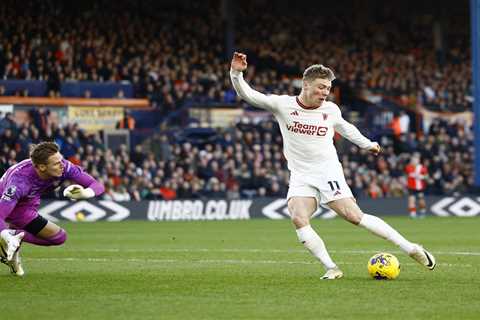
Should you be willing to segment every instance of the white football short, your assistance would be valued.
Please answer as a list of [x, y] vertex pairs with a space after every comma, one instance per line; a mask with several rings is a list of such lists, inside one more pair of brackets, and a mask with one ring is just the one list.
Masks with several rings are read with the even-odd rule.
[[288, 192], [287, 197], [287, 201], [292, 197], [314, 197], [317, 201], [317, 205], [322, 205], [335, 200], [353, 197], [351, 190], [346, 181], [341, 164], [339, 162], [328, 165], [328, 170], [322, 170], [322, 172], [312, 173], [307, 174], [295, 172], [291, 172]]

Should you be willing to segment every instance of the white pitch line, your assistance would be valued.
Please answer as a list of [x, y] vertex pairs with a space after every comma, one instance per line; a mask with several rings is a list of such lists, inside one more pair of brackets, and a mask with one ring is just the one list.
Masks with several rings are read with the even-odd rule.
[[[222, 259], [210, 259], [192, 260], [170, 259], [157, 259], [125, 258], [126, 259], [116, 258], [111, 259], [107, 258], [97, 258], [88, 257], [84, 258], [23, 258], [28, 261], [63, 262], [78, 262], [82, 261], [91, 262], [124, 262], [147, 263], [180, 263], [203, 264], [247, 264], [251, 265], [260, 264], [276, 264], [299, 265], [319, 265], [319, 262], [299, 261], [277, 260], [266, 260]], [[452, 267], [459, 268], [457, 267], [470, 268], [474, 266], [470, 264], [462, 264], [440, 263], [439, 262], [438, 267]], [[358, 263], [346, 262], [339, 262], [339, 265], [358, 265]], [[417, 263], [403, 263], [400, 265], [417, 265]]]
[[[157, 253], [166, 252], [189, 252], [191, 253], [200, 252], [241, 253], [243, 252], [248, 253], [305, 253], [306, 251], [302, 249], [292, 249], [288, 250], [282, 249], [251, 249], [247, 248], [243, 249], [230, 248], [226, 249], [191, 248], [166, 248], [144, 249], [122, 249], [113, 248], [109, 249], [64, 249], [65, 251], [72, 252], [124, 252], [159, 252]], [[379, 250], [329, 250], [329, 252], [343, 254], [341, 253], [356, 254], [371, 254], [383, 251], [390, 252], [396, 254], [403, 254], [403, 252], [398, 250], [381, 249]], [[431, 251], [436, 255], [449, 255], [472, 256], [480, 256], [480, 252], [456, 251]]]

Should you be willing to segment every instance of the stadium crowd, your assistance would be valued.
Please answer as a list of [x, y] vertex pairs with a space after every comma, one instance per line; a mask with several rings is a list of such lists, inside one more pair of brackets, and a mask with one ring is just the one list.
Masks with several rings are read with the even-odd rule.
[[[8, 0], [0, 9], [0, 79], [35, 79], [47, 81], [48, 96], [58, 96], [63, 81], [129, 81], [134, 87], [135, 97], [145, 97], [166, 115], [188, 104], [230, 104], [239, 103], [228, 77], [225, 18], [219, 1], [196, 2], [171, 9], [150, 1], [92, 1], [70, 6], [56, 0], [20, 2]], [[408, 21], [398, 12], [409, 10], [408, 4], [399, 3], [394, 12], [387, 9], [369, 11], [358, 2], [332, 4], [327, 11], [305, 10], [302, 3], [294, 9], [282, 0], [273, 9], [267, 1], [245, 1], [238, 3], [235, 15], [237, 48], [248, 53], [250, 66], [245, 78], [260, 91], [281, 94], [297, 94], [300, 84], [299, 77], [306, 66], [320, 61], [335, 70], [341, 90], [380, 95], [391, 98], [407, 107], [419, 104], [438, 111], [463, 111], [471, 108], [471, 71], [467, 27], [454, 14], [449, 18], [450, 27], [440, 33], [447, 41], [447, 49], [439, 50], [432, 39], [432, 15], [408, 14]], [[31, 114], [31, 122], [17, 125], [10, 114], [0, 118], [0, 175], [12, 164], [28, 157], [28, 145], [44, 140], [56, 141], [67, 159], [82, 166], [106, 185], [105, 198], [117, 200], [166, 199], [212, 197], [239, 198], [261, 196], [282, 197], [286, 195], [288, 177], [278, 125], [272, 120], [239, 122], [233, 127], [217, 130], [213, 139], [198, 142], [179, 139], [174, 129], [160, 132], [130, 152], [126, 146], [114, 151], [105, 148], [100, 134], [88, 135], [74, 123], [61, 127], [48, 121], [48, 112], [41, 110]], [[378, 197], [403, 196], [406, 192], [406, 181], [403, 170], [412, 154], [418, 151], [429, 171], [426, 192], [430, 194], [451, 194], [470, 191], [472, 184], [472, 131], [462, 125], [437, 120], [424, 134], [405, 133], [398, 136], [386, 133], [379, 137], [385, 150], [377, 159], [339, 139], [338, 147], [348, 182], [357, 197]], [[0, 95], [6, 95], [5, 88], [0, 85]], [[26, 90], [17, 94], [28, 95]]]
[[[233, 103], [237, 100], [227, 77], [228, 60], [225, 45], [226, 29], [220, 1], [205, 1], [193, 3], [183, 9], [159, 7], [155, 2], [111, 1], [85, 2], [74, 7], [55, 0], [20, 2], [9, 0], [0, 9], [0, 79], [32, 79], [47, 80], [48, 96], [59, 96], [62, 81], [129, 81], [134, 87], [135, 97], [147, 97], [153, 106], [159, 107], [167, 113], [187, 103], [205, 104], [220, 103]], [[248, 80], [260, 90], [273, 93], [294, 93], [298, 88], [298, 77], [307, 65], [322, 62], [334, 69], [340, 82], [346, 90], [358, 90], [390, 97], [409, 107], [420, 104], [437, 111], [463, 111], [471, 108], [471, 74], [467, 24], [457, 22], [469, 20], [453, 15], [449, 16], [449, 26], [441, 31], [440, 38], [444, 38], [448, 46], [442, 49], [434, 46], [433, 26], [435, 22], [433, 16], [412, 12], [408, 4], [398, 3], [394, 11], [386, 9], [373, 12], [359, 2], [349, 2], [348, 6], [330, 3], [328, 11], [306, 10], [311, 2], [293, 8], [285, 2], [280, 2], [273, 8], [265, 1], [244, 1], [237, 4], [235, 15], [237, 48], [248, 53], [250, 62], [256, 68], [249, 68]], [[24, 90], [18, 94], [28, 95]]]
[[[105, 198], [119, 201], [127, 200], [217, 197], [230, 199], [262, 196], [275, 197], [285, 197], [288, 185], [288, 173], [282, 151], [282, 141], [278, 126], [272, 119], [264, 120], [257, 123], [242, 120], [230, 128], [218, 130], [214, 136], [205, 141], [179, 139], [176, 131], [157, 133], [144, 144], [135, 146], [132, 152], [124, 145], [113, 151], [105, 148], [100, 134], [87, 134], [75, 124], [69, 124], [63, 127], [42, 120], [41, 116], [33, 117], [31, 122], [19, 125], [13, 121], [10, 113], [0, 120], [0, 175], [11, 165], [28, 157], [28, 145], [45, 140], [52, 140], [58, 143], [65, 158], [84, 167], [92, 175], [99, 178], [106, 186]], [[473, 139], [471, 128], [436, 120], [425, 135], [417, 137], [413, 133], [402, 135], [398, 138], [393, 135], [385, 135], [379, 138], [384, 149], [380, 157], [375, 157], [343, 140], [337, 140], [337, 146], [348, 182], [357, 197], [395, 197], [406, 195], [406, 180], [404, 168], [413, 153], [419, 153], [428, 169], [427, 194], [450, 194], [470, 192], [472, 187]]]

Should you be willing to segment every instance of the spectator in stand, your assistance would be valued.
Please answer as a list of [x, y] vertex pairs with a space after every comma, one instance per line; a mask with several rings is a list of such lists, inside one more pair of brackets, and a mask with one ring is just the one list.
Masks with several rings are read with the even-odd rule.
[[[79, 161], [91, 174], [95, 173], [107, 186], [124, 186], [133, 200], [162, 198], [160, 187], [170, 180], [169, 185], [176, 184], [176, 198], [200, 198], [206, 196], [213, 190], [230, 197], [255, 197], [263, 194], [275, 197], [284, 195], [287, 185], [287, 176], [286, 166], [278, 142], [267, 144], [248, 143], [249, 139], [259, 135], [261, 140], [267, 134], [273, 137], [279, 136], [278, 128], [265, 130], [272, 120], [266, 120], [259, 123], [246, 126], [242, 122], [233, 130], [232, 143], [225, 144], [223, 135], [219, 134], [217, 142], [207, 145], [170, 141], [165, 133], [156, 136], [162, 138], [172, 161], [162, 161], [163, 155], [150, 151], [150, 146], [157, 146], [147, 142], [141, 147], [136, 147], [132, 154], [125, 146], [115, 153], [105, 149], [98, 134], [86, 135], [77, 126], [71, 125], [62, 128], [52, 124], [47, 129], [55, 141], [62, 141], [62, 147], [72, 151], [70, 157]], [[473, 162], [471, 150], [473, 143], [473, 135], [470, 129], [461, 124], [434, 121], [424, 137], [420, 136], [417, 143], [411, 145], [403, 151], [394, 149], [392, 139], [387, 136], [383, 137], [384, 153], [375, 163], [368, 159], [368, 155], [354, 147], [346, 150], [342, 157], [345, 172], [351, 182], [352, 190], [357, 197], [404, 196], [407, 184], [403, 171], [413, 152], [419, 152], [427, 159], [431, 174], [426, 181], [425, 194], [455, 194], [468, 191], [473, 187], [472, 174]], [[0, 140], [0, 166], [1, 170], [24, 158], [26, 147], [39, 138], [38, 131], [34, 125], [23, 124], [18, 127], [14, 124], [16, 130], [7, 132], [7, 138]], [[219, 180], [218, 189], [211, 180], [212, 176]], [[252, 133], [245, 136], [239, 128]], [[372, 188], [370, 181], [376, 181]]]
[[399, 119], [400, 131], [402, 135], [408, 135], [410, 131], [410, 118], [408, 114], [404, 111], [400, 111]]
[[240, 198], [241, 197], [240, 192], [240, 188], [238, 183], [233, 183], [227, 191], [226, 194], [226, 198], [231, 200], [235, 200]]
[[16, 146], [16, 138], [14, 134], [10, 128], [9, 128], [5, 130], [4, 130], [3, 134], [0, 137], [0, 146], [4, 146], [5, 147], [9, 150], [15, 150]]
[[2, 135], [5, 131], [5, 130], [9, 129], [15, 134], [17, 130], [17, 126], [13, 118], [13, 114], [10, 112], [6, 112], [4, 116], [5, 117], [0, 118], [0, 135]]
[[125, 110], [124, 113], [123, 118], [116, 124], [116, 128], [119, 129], [127, 129], [131, 130], [135, 129], [136, 122], [133, 116], [131, 115], [129, 110]]
[[171, 182], [172, 181], [166, 181], [163, 186], [159, 189], [162, 199], [167, 200], [173, 200], [177, 198], [177, 194], [176, 189], [177, 191], [177, 186], [176, 184]]
[[120, 185], [113, 188], [113, 192], [112, 190], [111, 195], [113, 201], [121, 202], [125, 201], [129, 201], [131, 200], [131, 196], [127, 191], [125, 186], [124, 185]]
[[50, 126], [50, 110], [42, 108], [36, 109], [38, 108], [31, 108], [33, 109], [29, 110], [29, 115], [34, 126], [38, 129], [41, 136], [45, 136], [47, 130]]

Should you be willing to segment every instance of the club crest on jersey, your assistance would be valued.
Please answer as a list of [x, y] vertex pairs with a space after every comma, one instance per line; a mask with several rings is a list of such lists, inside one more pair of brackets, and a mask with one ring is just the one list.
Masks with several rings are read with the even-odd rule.
[[324, 136], [327, 134], [328, 128], [329, 127], [313, 125], [309, 124], [305, 124], [298, 121], [294, 121], [292, 125], [286, 125], [288, 131], [301, 134], [315, 136], [313, 135], [320, 136]]
[[328, 116], [328, 114], [322, 113], [323, 119], [325, 122], [327, 120]]
[[10, 201], [15, 194], [17, 189], [15, 185], [10, 185], [4, 192], [2, 196], [2, 199], [5, 200]]

